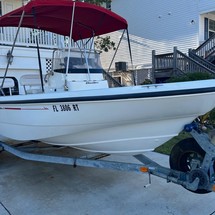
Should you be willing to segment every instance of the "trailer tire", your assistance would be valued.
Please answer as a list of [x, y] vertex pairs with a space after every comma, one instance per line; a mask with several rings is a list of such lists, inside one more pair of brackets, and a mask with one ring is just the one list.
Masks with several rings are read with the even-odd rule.
[[[185, 172], [190, 172], [192, 169], [191, 165], [191, 161], [194, 159], [199, 163], [197, 167], [196, 168], [200, 167], [200, 166], [203, 161], [205, 155], [205, 151], [200, 147], [194, 138], [187, 138], [177, 143], [172, 149], [169, 160], [170, 166], [171, 169], [180, 171]], [[193, 192], [201, 194], [210, 193], [208, 192], [211, 192], [204, 189], [198, 189], [195, 191], [191, 191]]]

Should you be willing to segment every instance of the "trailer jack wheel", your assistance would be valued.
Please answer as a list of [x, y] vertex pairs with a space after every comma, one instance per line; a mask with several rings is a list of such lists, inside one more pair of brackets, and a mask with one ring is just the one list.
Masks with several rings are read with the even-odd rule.
[[199, 186], [204, 187], [208, 185], [209, 183], [209, 178], [207, 172], [201, 169], [193, 169], [195, 170], [191, 170], [189, 173], [189, 178], [190, 182], [193, 182], [197, 177], [199, 180]]
[[[171, 169], [180, 171], [185, 172], [190, 172], [190, 180], [193, 181], [197, 176], [200, 180], [200, 185], [202, 185], [202, 183], [207, 183], [206, 181], [208, 180], [206, 176], [197, 170], [201, 165], [203, 161], [205, 155], [205, 151], [200, 147], [194, 138], [187, 138], [177, 143], [173, 148], [170, 155], [170, 161], [169, 159]], [[190, 190], [190, 191], [201, 194], [207, 193], [211, 192], [210, 191], [203, 189], [198, 189], [195, 191]]]

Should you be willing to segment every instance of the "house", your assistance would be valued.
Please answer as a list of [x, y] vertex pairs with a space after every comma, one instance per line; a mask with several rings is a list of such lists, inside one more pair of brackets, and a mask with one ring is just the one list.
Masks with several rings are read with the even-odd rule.
[[[41, 54], [41, 61], [42, 69], [45, 73], [51, 70], [51, 61], [53, 49], [57, 47], [60, 39], [57, 35], [50, 33], [42, 31], [37, 31], [30, 29], [25, 28], [21, 28], [17, 38], [16, 45], [13, 52], [11, 57], [11, 45], [13, 44], [17, 29], [13, 27], [8, 27], [6, 28], [0, 28], [0, 70], [1, 74], [4, 74], [9, 57], [10, 57], [9, 74], [10, 77], [18, 77], [20, 80], [19, 74], [24, 71], [28, 71], [32, 75], [39, 75], [39, 69], [37, 56], [36, 45], [36, 34], [39, 34], [39, 45], [42, 49]], [[25, 4], [28, 1], [20, 0], [0, 0], [0, 11], [1, 15], [9, 12]], [[18, 89], [18, 84], [17, 80], [13, 80], [15, 84], [14, 90]], [[19, 90], [24, 92], [24, 88], [22, 86]], [[0, 80], [4, 79], [0, 76]]]
[[[156, 50], [156, 54], [162, 54], [172, 52], [175, 45], [182, 53], [188, 53], [188, 49], [195, 49], [212, 35], [215, 33], [215, 2], [210, 0], [141, 0], [134, 0], [130, 1], [118, 0], [112, 0], [111, 10], [122, 16], [128, 21], [129, 27], [130, 38], [134, 64], [133, 69], [150, 68], [152, 64], [152, 50]], [[130, 69], [132, 69], [127, 50], [128, 47], [125, 41], [123, 41], [123, 47], [115, 61], [122, 61], [127, 62]], [[119, 41], [120, 35], [119, 33], [111, 33], [111, 39], [115, 41]], [[104, 58], [111, 58], [112, 54], [111, 52], [106, 54]]]
[[[132, 75], [129, 76], [127, 73], [120, 73], [120, 69], [116, 72], [115, 77], [120, 81], [125, 80], [125, 84], [131, 84], [134, 78], [138, 85], [145, 79], [151, 79], [152, 57], [152, 50], [156, 50], [156, 54], [160, 54], [168, 52], [172, 52], [174, 45], [182, 52], [187, 53], [190, 48], [195, 49], [204, 41], [215, 32], [215, 3], [210, 0], [161, 0], [135, 0], [131, 1], [117, 0], [113, 0], [111, 6], [111, 10], [126, 18], [129, 24], [129, 34], [133, 58], [133, 67], [130, 59], [127, 40], [127, 35], [122, 36], [121, 32], [115, 32], [110, 34], [112, 40], [117, 43], [122, 39], [121, 45], [117, 55], [111, 67], [111, 71], [116, 71], [116, 65], [128, 66], [128, 70], [132, 70]], [[32, 74], [37, 74], [39, 69], [35, 66], [38, 65], [36, 47], [36, 35], [39, 35], [39, 44], [41, 51], [42, 69], [44, 73], [50, 72], [52, 65], [52, 59], [53, 49], [66, 46], [65, 38], [61, 36], [47, 32], [41, 31], [36, 31], [28, 29], [22, 29], [17, 39], [17, 46], [13, 53], [12, 61], [10, 67], [11, 71], [16, 73], [21, 70], [27, 70], [32, 72]], [[8, 45], [12, 45], [15, 34], [15, 28], [0, 28], [0, 71], [5, 70], [5, 65], [10, 54], [10, 48]], [[0, 15], [10, 11], [25, 4], [28, 0], [0, 0]], [[101, 53], [102, 64], [105, 69], [109, 68], [114, 52], [112, 49], [107, 53]], [[145, 73], [140, 77], [136, 73], [140, 71]], [[22, 61], [26, 62], [23, 67]]]
[[[0, 27], [0, 84], [8, 82], [8, 85], [16, 85], [12, 87], [14, 92], [11, 93], [16, 94], [18, 91], [22, 94], [26, 93], [26, 85], [28, 85], [28, 88], [34, 89], [41, 88], [41, 79], [39, 74], [39, 70], [44, 76], [43, 82], [45, 82], [45, 76], [50, 75], [52, 71], [53, 65], [53, 59], [54, 53], [56, 56], [56, 50], [59, 49], [63, 50], [68, 48], [69, 40], [67, 37], [44, 31], [45, 30], [38, 30], [27, 28], [20, 28], [18, 35], [17, 32], [17, 28], [13, 27]], [[19, 0], [0, 0], [0, 11], [2, 15], [19, 7], [27, 3], [29, 1]], [[71, 43], [71, 48], [75, 48], [79, 51], [79, 47], [82, 45], [81, 40], [80, 44], [76, 43]], [[14, 42], [15, 37], [16, 39], [15, 48], [14, 46], [13, 53], [11, 47]], [[84, 47], [88, 48], [91, 46], [90, 42]], [[1, 81], [5, 79], [4, 78], [4, 74], [8, 74], [7, 75], [6, 81]], [[38, 63], [38, 57], [41, 60]], [[27, 74], [28, 75], [24, 75], [26, 70]], [[62, 56], [58, 56], [59, 59]]]

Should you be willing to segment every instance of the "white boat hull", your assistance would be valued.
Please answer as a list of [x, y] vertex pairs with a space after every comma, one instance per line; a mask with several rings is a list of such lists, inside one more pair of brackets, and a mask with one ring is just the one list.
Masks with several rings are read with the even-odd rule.
[[[95, 40], [89, 38], [124, 29], [122, 39], [128, 27], [127, 21], [113, 12], [97, 6], [76, 1], [31, 1], [26, 5], [0, 17], [0, 27], [19, 27], [12, 47], [9, 51], [4, 47], [0, 61], [8, 64], [1, 68], [0, 87], [0, 135], [11, 140], [22, 141], [37, 140], [52, 144], [69, 146], [89, 151], [112, 153], [140, 152], [153, 149], [179, 133], [183, 129], [184, 125], [191, 122], [197, 117], [211, 110], [215, 105], [215, 80], [199, 81], [169, 84], [114, 88], [110, 88], [103, 74], [113, 81], [110, 75], [101, 68], [99, 57], [99, 53], [93, 49]], [[71, 37], [62, 42], [69, 46], [53, 50], [52, 56], [45, 58], [46, 50], [40, 53], [38, 48], [37, 53], [39, 67], [34, 64], [35, 57], [30, 50], [31, 57], [25, 55], [21, 52], [13, 52], [20, 27], [32, 28], [37, 29], [41, 32], [36, 35], [38, 42], [46, 33], [42, 31], [47, 31]], [[78, 42], [79, 49], [71, 48], [70, 41]], [[33, 31], [29, 30], [29, 36], [24, 36], [31, 38]], [[21, 50], [27, 52], [26, 47]], [[56, 38], [57, 43], [62, 41]], [[98, 24], [95, 20], [100, 20]], [[86, 50], [88, 44], [90, 48]], [[87, 18], [82, 15], [86, 14]]]
[[[89, 151], [111, 153], [121, 153], [140, 152], [150, 150], [162, 144], [180, 132], [183, 128], [185, 124], [190, 123], [197, 117], [211, 110], [215, 105], [215, 89], [211, 90], [215, 84], [214, 80], [208, 81], [200, 81], [175, 84], [153, 85], [149, 87], [142, 86], [82, 91], [42, 94], [12, 96], [0, 97], [0, 135], [12, 139], [20, 141], [37, 140], [56, 145], [63, 145], [70, 146]], [[198, 88], [201, 88], [201, 93]]]

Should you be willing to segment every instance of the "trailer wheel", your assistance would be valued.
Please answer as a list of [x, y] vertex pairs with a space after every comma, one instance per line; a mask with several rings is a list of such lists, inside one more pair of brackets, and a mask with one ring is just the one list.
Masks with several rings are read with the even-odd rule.
[[[177, 143], [173, 148], [171, 152], [169, 161], [170, 165], [170, 168], [176, 170], [184, 172], [190, 172], [190, 171], [200, 167], [205, 155], [205, 151], [200, 147], [194, 138], [187, 138]], [[193, 192], [201, 194], [207, 193], [211, 192], [203, 189], [198, 189], [195, 191], [191, 191]]]

